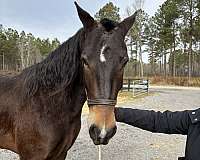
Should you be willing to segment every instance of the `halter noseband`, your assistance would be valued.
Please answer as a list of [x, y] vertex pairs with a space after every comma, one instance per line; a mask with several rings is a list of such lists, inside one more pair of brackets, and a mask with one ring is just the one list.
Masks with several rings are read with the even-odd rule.
[[89, 99], [87, 100], [88, 106], [91, 105], [104, 105], [111, 106], [115, 106], [117, 102], [117, 100], [107, 99]]

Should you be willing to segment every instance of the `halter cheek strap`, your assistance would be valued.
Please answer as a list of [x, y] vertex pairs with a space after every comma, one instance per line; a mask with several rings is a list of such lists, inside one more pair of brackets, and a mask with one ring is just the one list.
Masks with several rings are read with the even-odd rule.
[[107, 99], [88, 99], [87, 101], [88, 105], [100, 105], [115, 106], [117, 104], [117, 100]]

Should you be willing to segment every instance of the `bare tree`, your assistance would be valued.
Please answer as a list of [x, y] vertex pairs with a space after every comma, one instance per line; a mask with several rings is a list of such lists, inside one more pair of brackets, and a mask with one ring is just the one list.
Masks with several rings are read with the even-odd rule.
[[25, 69], [25, 60], [24, 55], [25, 57], [25, 47], [23, 41], [18, 41], [18, 47], [20, 56], [21, 66], [21, 70]]
[[[143, 47], [142, 38], [142, 31], [143, 25], [142, 23], [144, 19], [144, 12], [140, 12], [138, 15], [136, 27], [133, 27], [130, 32], [129, 34], [130, 38], [130, 47], [132, 56], [137, 58], [136, 61], [138, 60], [139, 62], [139, 66], [137, 67], [137, 62], [135, 67], [137, 68], [139, 68], [139, 77], [143, 77], [144, 75], [143, 67], [142, 50], [142, 45]], [[131, 9], [129, 6], [126, 10], [127, 14], [130, 15], [134, 12], [139, 9], [142, 9], [144, 5], [145, 0], [136, 0], [132, 5]], [[135, 44], [135, 49], [134, 51], [132, 45]], [[135, 39], [135, 43], [133, 43], [133, 39]]]

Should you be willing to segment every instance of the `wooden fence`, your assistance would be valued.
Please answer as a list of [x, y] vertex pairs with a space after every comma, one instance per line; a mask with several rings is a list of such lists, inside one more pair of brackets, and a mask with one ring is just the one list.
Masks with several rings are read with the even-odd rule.
[[149, 80], [147, 79], [124, 79], [123, 82], [123, 86], [122, 91], [131, 91], [133, 92], [133, 96], [139, 96], [144, 94], [148, 94], [149, 92]]

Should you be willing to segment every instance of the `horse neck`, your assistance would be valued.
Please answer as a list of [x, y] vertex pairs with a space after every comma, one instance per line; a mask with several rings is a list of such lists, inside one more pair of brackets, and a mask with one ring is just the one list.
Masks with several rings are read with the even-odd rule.
[[44, 92], [49, 94], [49, 92], [54, 93], [58, 94], [57, 93], [65, 92], [65, 94], [70, 95], [73, 91], [74, 86], [79, 86], [79, 88], [83, 88], [83, 75], [81, 61], [80, 63], [81, 46], [83, 34], [83, 30], [80, 30], [72, 37], [61, 45], [46, 58], [45, 60], [38, 64], [27, 69], [23, 72], [25, 83], [24, 82], [25, 87], [23, 87], [24, 89], [24, 93], [26, 96], [34, 96], [39, 91]]

